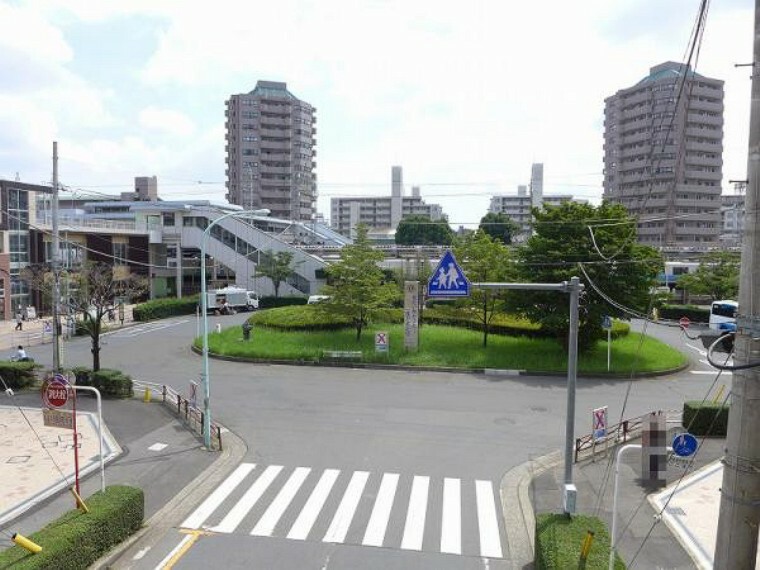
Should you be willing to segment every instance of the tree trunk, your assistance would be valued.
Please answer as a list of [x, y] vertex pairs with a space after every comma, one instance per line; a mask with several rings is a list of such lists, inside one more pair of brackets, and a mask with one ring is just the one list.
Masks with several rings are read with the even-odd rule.
[[275, 294], [275, 298], [277, 298], [279, 297], [279, 293], [280, 281], [273, 281], [274, 290]]
[[100, 328], [99, 323], [95, 323], [92, 330], [91, 341], [91, 351], [93, 358], [93, 371], [96, 372], [100, 370], [100, 343], [99, 345]]

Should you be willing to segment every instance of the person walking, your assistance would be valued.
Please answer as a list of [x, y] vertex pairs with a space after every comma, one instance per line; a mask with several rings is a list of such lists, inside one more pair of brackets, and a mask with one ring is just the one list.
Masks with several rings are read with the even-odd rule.
[[14, 330], [17, 331], [22, 331], [23, 329], [23, 322], [22, 313], [19, 311], [17, 311], [16, 316], [16, 325]]

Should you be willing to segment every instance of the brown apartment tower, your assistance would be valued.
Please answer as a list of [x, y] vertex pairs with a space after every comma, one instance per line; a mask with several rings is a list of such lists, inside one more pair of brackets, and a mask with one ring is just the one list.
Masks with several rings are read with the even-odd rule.
[[229, 202], [250, 209], [268, 208], [272, 217], [301, 221], [314, 219], [316, 211], [316, 126], [316, 108], [292, 95], [284, 82], [258, 81], [254, 90], [246, 94], [231, 95], [226, 104], [226, 150], [227, 198]]
[[621, 90], [605, 100], [604, 141], [604, 199], [624, 205], [638, 219], [638, 241], [656, 247], [704, 247], [717, 244], [721, 228], [720, 202], [722, 173], [724, 89], [723, 81], [702, 76], [681, 63], [667, 62], [651, 68], [650, 74], [632, 87]]

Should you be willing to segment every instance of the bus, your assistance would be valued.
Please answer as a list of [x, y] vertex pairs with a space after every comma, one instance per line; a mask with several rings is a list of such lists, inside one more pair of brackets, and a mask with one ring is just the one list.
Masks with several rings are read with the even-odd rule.
[[709, 319], [709, 328], [712, 329], [727, 332], [732, 331], [736, 331], [736, 317], [738, 309], [738, 302], [731, 300], [712, 301]]

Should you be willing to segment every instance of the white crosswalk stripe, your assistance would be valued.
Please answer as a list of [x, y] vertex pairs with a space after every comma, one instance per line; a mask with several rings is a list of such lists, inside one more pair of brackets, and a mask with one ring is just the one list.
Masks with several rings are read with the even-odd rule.
[[247, 533], [259, 537], [282, 537], [294, 540], [312, 540], [338, 544], [342, 543], [417, 551], [494, 558], [503, 558], [503, 531], [500, 527], [494, 484], [490, 481], [391, 473], [372, 473], [365, 471], [342, 472], [337, 469], [314, 470], [308, 467], [259, 466], [244, 462], [207, 497], [183, 522], [182, 528], [209, 530], [218, 533]]

